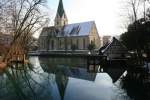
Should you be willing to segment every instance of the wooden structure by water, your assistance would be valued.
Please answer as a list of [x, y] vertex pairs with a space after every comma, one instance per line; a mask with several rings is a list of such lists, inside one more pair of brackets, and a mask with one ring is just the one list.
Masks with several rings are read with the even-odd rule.
[[13, 63], [24, 63], [26, 60], [25, 61], [26, 57], [25, 59], [26, 56], [25, 55], [26, 51], [24, 50], [22, 45], [19, 43], [18, 44], [19, 40], [18, 39], [17, 43], [15, 42], [10, 49], [5, 59], [8, 61], [6, 62]]
[[22, 41], [22, 38], [17, 38], [19, 39], [15, 39], [17, 40], [13, 42], [9, 48], [6, 54], [4, 54], [1, 58], [0, 67], [0, 71], [2, 68], [2, 70], [9, 66], [12, 67], [13, 65], [24, 64], [29, 62], [26, 60], [26, 54], [25, 56], [26, 52], [26, 49], [25, 51], [24, 46], [21, 41]]

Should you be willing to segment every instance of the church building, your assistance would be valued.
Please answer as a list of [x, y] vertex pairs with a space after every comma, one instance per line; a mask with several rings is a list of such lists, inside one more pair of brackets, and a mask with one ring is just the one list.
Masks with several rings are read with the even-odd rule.
[[96, 45], [95, 46], [95, 50], [100, 48], [101, 44], [100, 37], [97, 30], [96, 25], [94, 21], [81, 22], [81, 23], [68, 24], [68, 19], [64, 9], [62, 0], [60, 0], [59, 3], [56, 15], [54, 22], [54, 26], [46, 27], [44, 27], [39, 37], [38, 43], [39, 47], [39, 51], [73, 51], [71, 50], [78, 51], [88, 51], [88, 48], [90, 44]]

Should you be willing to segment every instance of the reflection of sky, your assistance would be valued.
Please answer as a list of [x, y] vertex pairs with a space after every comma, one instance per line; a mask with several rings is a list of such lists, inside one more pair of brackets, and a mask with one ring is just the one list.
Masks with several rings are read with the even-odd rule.
[[111, 100], [112, 94], [112, 86], [113, 86], [111, 78], [107, 75], [109, 74], [102, 73], [98, 73], [94, 82], [93, 81], [81, 80], [82, 79], [69, 78], [68, 86], [67, 86], [64, 98], [64, 100]]
[[60, 93], [59, 95], [59, 90], [57, 85], [56, 82], [55, 82], [51, 83], [51, 85], [52, 89], [51, 87], [51, 93], [53, 100], [61, 100]]
[[41, 66], [40, 65], [39, 58], [37, 57], [30, 57], [30, 62], [34, 67], [34, 71], [39, 73], [43, 73], [44, 72]]

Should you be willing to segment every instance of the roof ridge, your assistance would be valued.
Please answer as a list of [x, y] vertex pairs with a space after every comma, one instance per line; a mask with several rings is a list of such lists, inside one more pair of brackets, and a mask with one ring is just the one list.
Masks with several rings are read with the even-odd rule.
[[78, 24], [87, 23], [94, 22], [95, 23], [94, 19], [93, 21], [87, 21], [74, 23], [68, 24], [65, 26], [69, 25]]
[[[75, 23], [69, 24], [62, 27], [63, 29], [64, 27], [63, 31], [67, 33], [71, 33], [69, 32], [74, 31], [73, 33], [79, 33], [77, 34], [69, 34], [67, 35], [74, 36], [85, 36], [89, 35], [89, 34], [91, 30], [91, 26], [92, 27], [94, 23], [95, 25], [95, 21], [86, 21], [88, 22]], [[41, 31], [43, 32], [47, 30], [49, 30], [47, 31], [51, 30], [52, 27], [52, 29], [55, 28], [57, 29], [57, 27], [53, 26], [49, 26], [51, 27], [46, 27], [42, 29], [46, 29]], [[46, 34], [48, 33], [43, 33]], [[57, 35], [60, 36], [62, 35]]]

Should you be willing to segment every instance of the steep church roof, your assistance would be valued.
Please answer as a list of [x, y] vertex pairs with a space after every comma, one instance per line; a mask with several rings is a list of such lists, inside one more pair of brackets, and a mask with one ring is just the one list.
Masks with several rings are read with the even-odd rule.
[[57, 8], [57, 13], [61, 18], [65, 12], [64, 9], [62, 0], [60, 0], [59, 3], [58, 10]]
[[70, 36], [88, 36], [90, 33], [93, 25], [95, 25], [95, 22], [93, 21], [89, 21], [87, 22], [77, 23], [73, 24], [69, 24], [64, 26], [60, 29], [54, 26], [48, 27], [43, 28], [43, 29], [40, 36], [46, 36], [55, 34], [57, 37]]
[[89, 35], [90, 31], [91, 31], [92, 27], [95, 23], [94, 21], [89, 21], [87, 22], [77, 23], [73, 24], [69, 24], [64, 27], [64, 32], [65, 32], [67, 36], [85, 36]]

